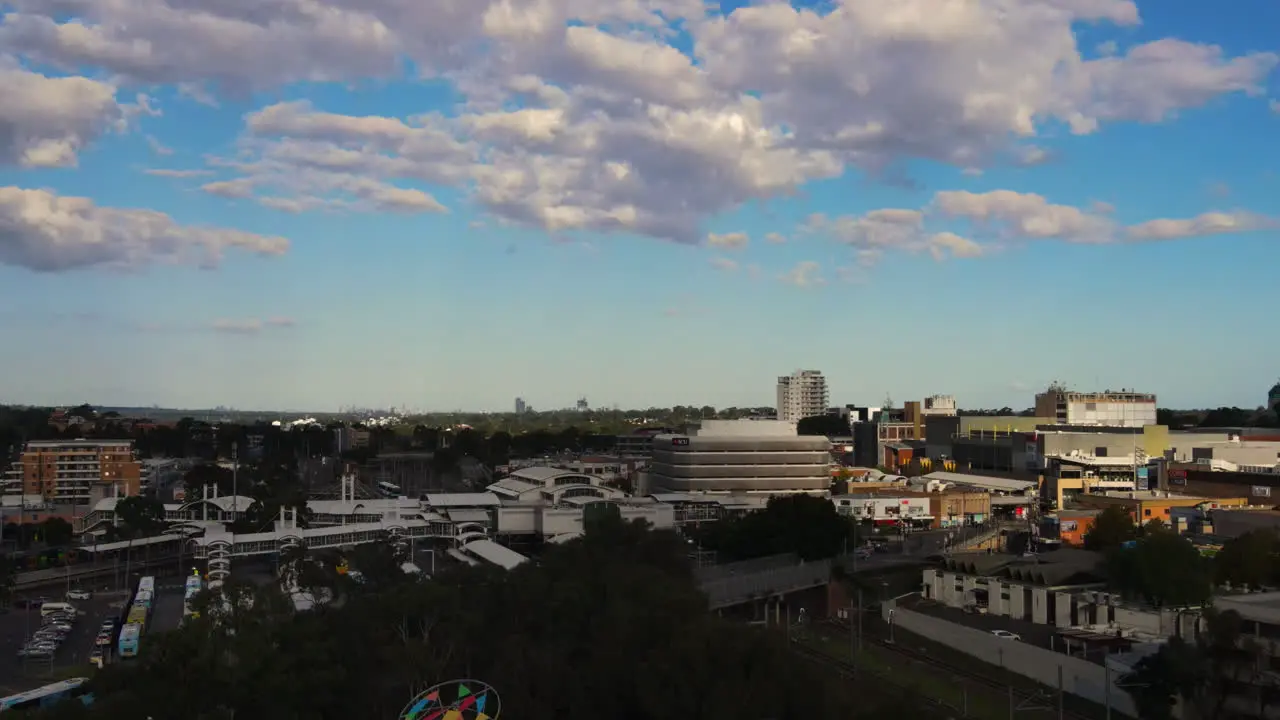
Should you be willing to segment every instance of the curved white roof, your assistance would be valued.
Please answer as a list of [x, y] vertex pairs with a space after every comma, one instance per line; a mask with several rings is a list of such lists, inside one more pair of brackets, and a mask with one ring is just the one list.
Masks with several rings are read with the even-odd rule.
[[239, 511], [247, 511], [256, 501], [254, 498], [246, 496], [223, 496], [209, 499], [195, 499], [181, 506], [185, 509], [198, 507], [202, 503], [209, 503], [217, 507], [224, 512]]

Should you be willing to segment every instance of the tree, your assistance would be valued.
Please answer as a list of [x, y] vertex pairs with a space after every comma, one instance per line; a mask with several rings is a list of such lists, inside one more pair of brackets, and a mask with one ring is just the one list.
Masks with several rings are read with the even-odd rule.
[[72, 544], [74, 538], [74, 529], [71, 523], [60, 517], [51, 517], [40, 523], [38, 532], [40, 537], [48, 546], [60, 546]]
[[1120, 546], [1127, 542], [1136, 538], [1137, 532], [1131, 513], [1127, 508], [1117, 505], [1113, 505], [1106, 508], [1095, 517], [1092, 525], [1085, 534], [1084, 539], [1085, 548], [1089, 550], [1104, 551]]
[[0, 607], [8, 607], [11, 601], [16, 579], [18, 569], [11, 555], [7, 554], [0, 554]]
[[491, 568], [454, 568], [427, 583], [397, 582], [376, 592], [358, 592], [316, 611], [295, 613], [277, 587], [226, 586], [227, 601], [204, 592], [201, 616], [173, 633], [149, 634], [138, 659], [128, 667], [110, 665], [91, 679], [96, 702], [88, 712], [56, 719], [134, 720], [156, 714], [205, 720], [270, 717], [328, 720], [395, 717], [408, 699], [431, 684], [456, 677], [476, 677], [498, 688], [506, 710], [525, 720], [561, 718], [749, 718], [856, 717], [848, 686], [796, 661], [776, 635], [730, 623], [709, 613], [686, 558], [687, 546], [679, 536], [616, 520], [599, 522], [582, 538], [546, 550], [539, 560], [506, 572]]
[[1191, 642], [1179, 636], [1172, 638], [1155, 653], [1140, 660], [1132, 673], [1122, 678], [1120, 684], [1127, 687], [1143, 720], [1167, 720], [1173, 717], [1173, 709], [1179, 699], [1192, 710], [1191, 716], [1202, 720], [1225, 720], [1236, 715], [1228, 710], [1228, 700], [1247, 701], [1258, 713], [1248, 713], [1247, 717], [1265, 717], [1266, 709], [1276, 700], [1269, 676], [1269, 654], [1252, 638], [1242, 634], [1243, 620], [1235, 611], [1219, 612], [1211, 610], [1204, 614], [1202, 631]]
[[1278, 558], [1280, 551], [1280, 538], [1274, 531], [1265, 529], [1252, 531], [1227, 541], [1214, 558], [1214, 580], [1219, 584], [1228, 584], [1237, 588], [1258, 589], [1266, 585], [1273, 585], [1280, 577]]
[[157, 498], [146, 496], [133, 496], [120, 499], [115, 506], [115, 514], [125, 533], [134, 538], [149, 537], [160, 534], [166, 526], [164, 506]]
[[235, 489], [236, 479], [232, 470], [212, 463], [201, 463], [193, 467], [184, 474], [183, 480], [186, 502], [192, 502], [203, 498], [205, 486], [215, 486], [218, 496], [231, 496]]
[[1174, 606], [1187, 607], [1204, 604], [1212, 595], [1211, 568], [1208, 562], [1189, 541], [1169, 530], [1157, 530], [1140, 537], [1132, 547], [1118, 546], [1108, 550], [1105, 565], [1109, 587], [1126, 597], [1140, 599], [1156, 607]]
[[725, 561], [741, 560], [783, 553], [796, 553], [806, 560], [830, 558], [857, 544], [856, 526], [846, 517], [840, 515], [829, 500], [805, 495], [773, 497], [764, 510], [710, 524], [697, 538], [704, 547], [716, 551]]

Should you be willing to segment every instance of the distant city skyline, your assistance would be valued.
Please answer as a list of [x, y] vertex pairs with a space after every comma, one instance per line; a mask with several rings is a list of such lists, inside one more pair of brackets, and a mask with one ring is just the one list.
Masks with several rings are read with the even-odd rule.
[[[0, 405], [27, 405], [41, 407], [72, 407], [86, 403], [96, 408], [118, 407], [169, 411], [186, 410], [206, 412], [261, 412], [338, 414], [343, 413], [393, 412], [411, 415], [421, 414], [543, 412], [577, 411], [578, 398], [558, 404], [553, 401], [539, 404], [523, 397], [516, 398], [524, 408], [518, 411], [510, 399], [502, 406], [486, 407], [464, 406], [440, 407], [402, 402], [383, 404], [347, 404], [332, 407], [308, 406], [246, 406], [222, 404], [171, 405], [151, 403], [127, 403], [95, 402], [90, 398], [64, 402], [24, 399], [0, 396]], [[833, 391], [827, 404], [831, 408], [855, 405], [862, 407], [881, 407], [886, 397], [892, 399], [895, 407], [902, 407], [904, 402], [921, 400], [936, 395], [953, 395], [960, 410], [992, 410], [1006, 407], [1019, 412], [1035, 408], [1035, 395], [1062, 381], [1054, 380], [1032, 388], [1007, 402], [987, 403], [966, 403], [963, 398], [945, 390], [935, 390], [919, 393], [900, 392], [846, 399]], [[1202, 404], [1183, 404], [1165, 401], [1165, 394], [1145, 388], [1122, 385], [1093, 387], [1066, 383], [1067, 390], [1084, 392], [1119, 391], [1123, 388], [1156, 395], [1158, 407], [1179, 410], [1211, 409], [1226, 406], [1246, 409], [1263, 408], [1269, 405], [1268, 388], [1276, 384], [1264, 385], [1254, 392], [1252, 402], [1247, 398], [1235, 402], [1226, 400]], [[715, 403], [702, 401], [644, 402], [631, 405], [622, 402], [590, 407], [591, 410], [620, 411], [638, 411], [654, 408], [713, 406], [720, 410], [731, 408], [777, 408], [775, 384], [773, 401]]]
[[518, 396], [537, 409], [570, 405], [583, 395], [602, 405], [770, 405], [776, 376], [804, 366], [823, 369], [835, 405], [953, 393], [962, 407], [1026, 407], [1033, 392], [1056, 377], [1086, 389], [1140, 387], [1174, 407], [1252, 405], [1276, 376], [1280, 346], [1272, 310], [1280, 247], [1280, 82], [1280, 2], [1235, 0], [1228, 18], [1217, 5], [1189, 0], [997, 1], [867, 0], [765, 2], [469, 0], [444, 13], [431, 2], [144, 0], [0, 5], [0, 262], [1, 398], [16, 402], [322, 409], [361, 404], [508, 410]]

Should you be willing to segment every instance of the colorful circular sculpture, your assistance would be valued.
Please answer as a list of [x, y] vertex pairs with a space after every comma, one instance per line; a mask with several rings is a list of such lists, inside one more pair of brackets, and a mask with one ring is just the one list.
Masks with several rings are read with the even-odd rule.
[[413, 698], [401, 713], [400, 720], [498, 720], [502, 704], [497, 692], [486, 683], [475, 680], [454, 680], [435, 685]]

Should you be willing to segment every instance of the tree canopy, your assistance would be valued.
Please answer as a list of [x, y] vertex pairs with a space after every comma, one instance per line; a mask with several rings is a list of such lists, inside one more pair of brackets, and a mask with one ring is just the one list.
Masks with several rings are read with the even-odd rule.
[[1212, 565], [1190, 541], [1163, 526], [1151, 523], [1132, 546], [1115, 546], [1108, 550], [1105, 562], [1106, 572], [1111, 589], [1127, 597], [1142, 600], [1156, 607], [1174, 606], [1185, 607], [1199, 605], [1208, 601], [1212, 593]]
[[1131, 514], [1128, 509], [1118, 505], [1113, 505], [1106, 508], [1095, 517], [1092, 525], [1086, 532], [1083, 538], [1086, 550], [1105, 551], [1123, 544], [1136, 538], [1138, 531]]
[[714, 550], [722, 561], [736, 561], [783, 553], [795, 553], [807, 560], [830, 558], [849, 548], [855, 547], [857, 542], [856, 525], [847, 517], [839, 514], [830, 500], [806, 495], [772, 497], [764, 510], [710, 524], [698, 536], [698, 541], [705, 549]]
[[[1120, 685], [1128, 689], [1143, 720], [1172, 720], [1174, 707], [1180, 701], [1192, 710], [1191, 716], [1204, 720], [1224, 720], [1237, 717], [1264, 717], [1280, 698], [1274, 685], [1269, 679], [1269, 652], [1260, 644], [1243, 632], [1243, 619], [1233, 611], [1222, 612], [1208, 611], [1204, 618], [1204, 628], [1193, 641], [1174, 636], [1156, 652], [1140, 660], [1131, 674], [1121, 678]], [[1243, 715], [1234, 713], [1228, 703], [1232, 699], [1248, 702], [1254, 711]]]
[[89, 709], [66, 704], [44, 715], [47, 720], [135, 720], [153, 715], [201, 720], [271, 717], [315, 720], [394, 717], [410, 697], [433, 683], [457, 677], [478, 677], [499, 690], [506, 712], [523, 720], [562, 718], [857, 718], [846, 685], [805, 668], [771, 633], [730, 623], [707, 612], [705, 599], [694, 582], [684, 541], [672, 533], [611, 519], [594, 525], [585, 537], [547, 550], [537, 563], [527, 563], [508, 573], [484, 568], [453, 568], [426, 582], [350, 585], [340, 601], [298, 614], [275, 588], [228, 587], [229, 603], [215, 607], [205, 594], [206, 613], [176, 632], [144, 637], [141, 656], [129, 667], [109, 666], [92, 680], [97, 702]]
[[1275, 586], [1280, 579], [1280, 537], [1272, 530], [1264, 529], [1249, 532], [1226, 542], [1214, 558], [1215, 581], [1219, 584], [1248, 589], [1259, 589], [1265, 586]]

